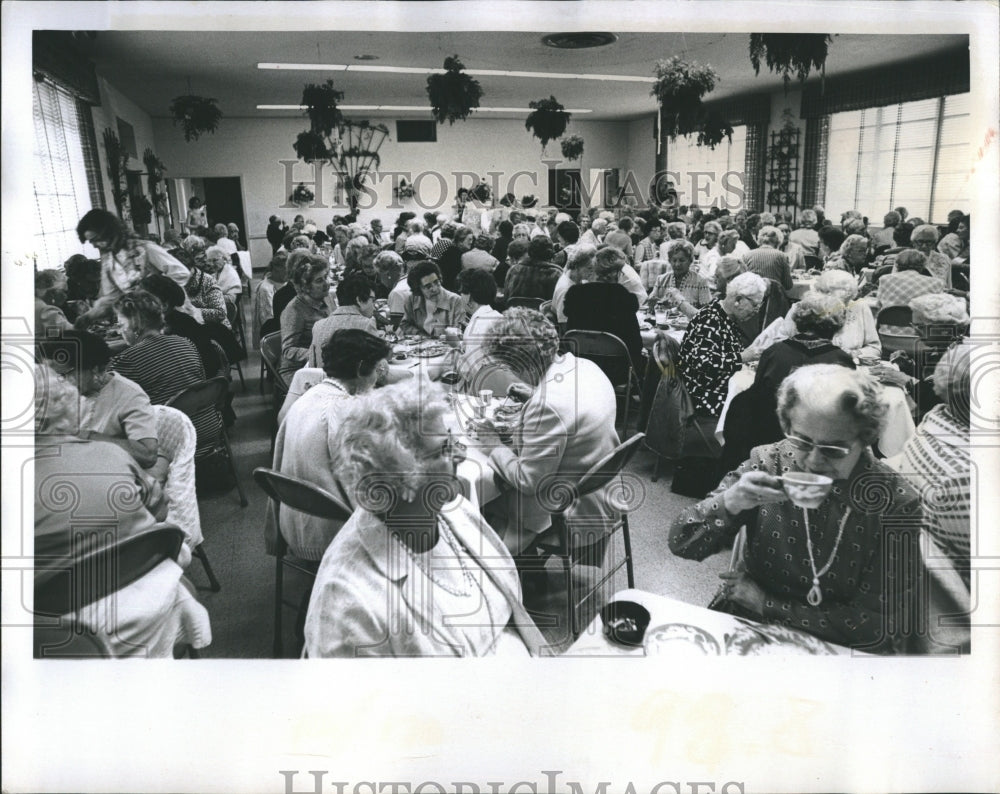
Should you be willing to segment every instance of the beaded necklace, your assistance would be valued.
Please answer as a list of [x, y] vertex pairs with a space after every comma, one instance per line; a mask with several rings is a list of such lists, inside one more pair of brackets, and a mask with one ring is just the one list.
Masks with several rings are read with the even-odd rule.
[[834, 561], [849, 516], [852, 508], [847, 508], [839, 524], [838, 534], [831, 554], [826, 564], [818, 572], [815, 565], [813, 545], [811, 538], [808, 516], [808, 509], [803, 507], [807, 546], [810, 565], [813, 574], [812, 585], [807, 595], [807, 602], [812, 606], [819, 606], [822, 602], [822, 593], [820, 587], [820, 577], [828, 572]]

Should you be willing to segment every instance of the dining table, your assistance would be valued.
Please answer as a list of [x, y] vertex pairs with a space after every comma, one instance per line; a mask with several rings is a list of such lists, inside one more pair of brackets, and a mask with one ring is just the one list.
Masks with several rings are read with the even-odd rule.
[[814, 286], [820, 274], [806, 271], [793, 271], [792, 276], [793, 285], [791, 290], [787, 291], [787, 296], [793, 301], [799, 301]]
[[621, 641], [622, 635], [606, 631], [600, 612], [563, 655], [587, 657], [649, 657], [696, 658], [706, 656], [789, 656], [794, 655], [835, 656], [865, 655], [846, 647], [837, 645], [801, 631], [780, 625], [761, 623], [638, 589], [625, 589], [614, 594], [607, 604], [634, 604], [643, 608], [649, 615], [648, 625], [644, 632], [629, 636], [631, 631], [624, 632], [628, 645]]
[[[909, 439], [914, 435], [916, 429], [905, 391], [896, 386], [886, 385], [883, 389], [883, 398], [888, 408], [884, 425], [879, 437], [878, 446], [883, 455], [890, 456], [900, 453]], [[730, 377], [726, 400], [716, 428], [715, 435], [720, 444], [724, 443], [723, 430], [729, 407], [734, 397], [749, 388], [754, 382], [756, 375], [756, 364], [746, 364]], [[871, 367], [857, 365], [860, 371], [871, 371]], [[896, 366], [887, 362], [879, 362], [884, 366]]]

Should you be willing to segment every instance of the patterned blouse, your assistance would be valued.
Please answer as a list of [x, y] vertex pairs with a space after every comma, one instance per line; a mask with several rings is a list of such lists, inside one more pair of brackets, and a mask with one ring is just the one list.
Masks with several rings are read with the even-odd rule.
[[193, 305], [201, 310], [202, 316], [205, 322], [215, 322], [230, 328], [225, 301], [222, 290], [214, 277], [196, 268], [187, 284], [185, 289]]
[[934, 277], [924, 276], [916, 271], [911, 270], [883, 275], [879, 282], [877, 295], [881, 309], [896, 306], [908, 306], [913, 299], [922, 295], [942, 292], [944, 288], [943, 283]]
[[667, 290], [676, 287], [687, 302], [696, 307], [701, 308], [711, 303], [712, 299], [711, 292], [706, 280], [692, 269], [684, 277], [679, 284], [675, 284], [675, 277], [672, 270], [668, 270], [658, 277], [651, 292], [658, 300], [662, 300]]
[[729, 378], [742, 366], [741, 353], [745, 347], [746, 341], [737, 323], [722, 309], [720, 301], [716, 300], [701, 310], [691, 321], [681, 345], [679, 364], [684, 383], [693, 401], [696, 412], [703, 415], [720, 416], [727, 396]]
[[[794, 468], [796, 453], [787, 441], [755, 448], [749, 459], [727, 475], [709, 497], [678, 514], [670, 529], [669, 548], [680, 557], [701, 560], [727, 546], [744, 524], [748, 527], [744, 558], [747, 573], [765, 592], [762, 614], [750, 615], [743, 606], [724, 601], [720, 609], [802, 630], [829, 641], [871, 652], [890, 653], [903, 647], [900, 635], [887, 636], [887, 626], [898, 632], [905, 622], [919, 623], [915, 610], [920, 559], [918, 542], [922, 515], [919, 496], [902, 477], [864, 451], [847, 480], [835, 480], [831, 493], [818, 508], [807, 511], [815, 568], [820, 571], [832, 557], [832, 564], [820, 578], [822, 602], [813, 607], [805, 599], [812, 585], [813, 573], [809, 558], [804, 511], [788, 501], [766, 504], [733, 516], [725, 509], [721, 496], [745, 471], [760, 470], [776, 476]], [[840, 544], [835, 544], [842, 524], [844, 528]]]

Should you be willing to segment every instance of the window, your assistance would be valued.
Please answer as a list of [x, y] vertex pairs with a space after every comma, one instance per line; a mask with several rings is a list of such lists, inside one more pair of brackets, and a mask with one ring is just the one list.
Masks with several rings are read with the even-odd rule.
[[[742, 187], [745, 173], [747, 142], [747, 125], [735, 126], [731, 141], [725, 140], [713, 149], [706, 146], [697, 146], [692, 139], [681, 137], [667, 143], [667, 171], [672, 174], [671, 179], [679, 178], [675, 185], [680, 205], [695, 203], [704, 208], [717, 204], [731, 209], [737, 198], [731, 189]], [[723, 178], [730, 171], [740, 175]]]
[[886, 212], [897, 206], [906, 206], [911, 216], [918, 216], [930, 222], [943, 222], [951, 209], [970, 210], [969, 117], [970, 94], [966, 93], [881, 107], [832, 114], [829, 118], [829, 134], [825, 204], [833, 217], [844, 210], [857, 209], [877, 225]]
[[92, 207], [81, 138], [78, 105], [75, 97], [49, 82], [35, 79], [33, 83], [33, 109], [35, 138], [33, 172], [33, 184], [36, 216], [33, 241], [39, 269], [58, 268], [71, 255], [81, 250], [75, 229], [80, 217]]

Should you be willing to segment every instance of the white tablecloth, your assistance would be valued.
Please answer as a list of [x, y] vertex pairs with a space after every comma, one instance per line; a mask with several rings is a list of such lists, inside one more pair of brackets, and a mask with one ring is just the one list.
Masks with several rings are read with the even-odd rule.
[[248, 281], [252, 279], [252, 264], [249, 252], [245, 251], [238, 251], [237, 255], [239, 259], [241, 269]]
[[[444, 414], [445, 425], [466, 448], [466, 458], [457, 468], [457, 473], [465, 491], [466, 497], [474, 504], [482, 506], [497, 498], [500, 494], [488, 461], [489, 448], [481, 444], [477, 439], [466, 431], [468, 420], [474, 415], [473, 406], [475, 398], [465, 395], [455, 395], [452, 409]], [[495, 399], [494, 404], [499, 404], [501, 400]]]
[[603, 634], [603, 625], [599, 613], [564, 655], [573, 656], [645, 656], [694, 657], [721, 655], [852, 655], [852, 651], [790, 628], [759, 623], [636, 589], [617, 592], [610, 601], [631, 601], [644, 607], [650, 614], [650, 622], [645, 634], [645, 646], [629, 647], [610, 642]]
[[793, 288], [788, 292], [788, 296], [793, 300], [800, 300], [804, 294], [812, 288], [818, 277], [812, 276], [793, 276]]
[[[883, 395], [888, 407], [884, 429], [879, 439], [879, 448], [884, 456], [898, 455], [915, 431], [915, 426], [904, 391], [894, 386], [884, 386]], [[723, 443], [723, 428], [730, 403], [735, 396], [753, 385], [756, 371], [744, 366], [730, 378], [727, 396], [715, 433], [717, 440]]]

